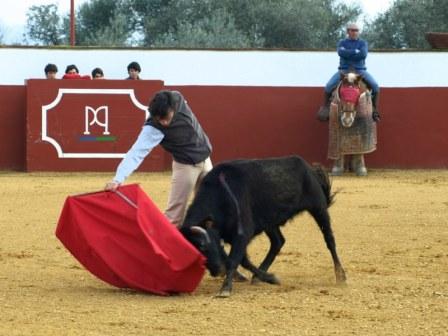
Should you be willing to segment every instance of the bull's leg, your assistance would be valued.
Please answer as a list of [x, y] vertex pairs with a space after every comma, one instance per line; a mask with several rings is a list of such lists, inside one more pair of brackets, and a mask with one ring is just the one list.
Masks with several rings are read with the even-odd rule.
[[345, 272], [339, 259], [336, 250], [336, 245], [332, 230], [331, 228], [330, 219], [327, 209], [317, 209], [309, 211], [316, 221], [322, 233], [323, 233], [324, 239], [333, 259], [336, 278], [337, 283], [342, 283], [346, 281], [346, 277]]
[[248, 242], [247, 238], [243, 235], [238, 235], [235, 239], [233, 243], [228, 257], [226, 261], [226, 275], [221, 288], [219, 292], [215, 297], [225, 298], [230, 296], [232, 290], [232, 286], [233, 278], [235, 274], [237, 268], [241, 263], [245, 255]]
[[279, 284], [279, 280], [274, 276], [276, 275], [268, 273], [258, 268], [254, 265], [253, 265], [246, 254], [243, 259], [242, 262], [242, 266], [253, 273], [253, 279], [255, 278], [267, 283], [274, 284]]
[[[234, 274], [233, 279], [234, 281], [239, 282], [245, 282], [249, 280], [241, 273], [237, 269]], [[221, 245], [219, 250], [221, 257], [221, 259], [225, 261], [225, 265], [226, 265], [228, 256], [224, 249], [225, 248]]]
[[[260, 270], [266, 272], [269, 268], [273, 262], [283, 246], [285, 242], [285, 239], [281, 232], [279, 227], [276, 227], [271, 230], [265, 231], [270, 241], [270, 248], [265, 258], [262, 262], [259, 267]], [[256, 274], [255, 273], [252, 279], [252, 284], [260, 280], [265, 281]], [[274, 276], [275, 280], [274, 284], [280, 284], [279, 280]]]

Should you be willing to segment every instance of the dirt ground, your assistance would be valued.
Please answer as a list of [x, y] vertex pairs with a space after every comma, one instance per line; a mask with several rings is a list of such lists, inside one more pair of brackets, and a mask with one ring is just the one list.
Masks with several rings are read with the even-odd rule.
[[[347, 177], [333, 178], [333, 188], [340, 191], [330, 211], [339, 254], [348, 276], [347, 286], [336, 286], [331, 259], [319, 230], [308, 215], [300, 215], [283, 228], [287, 243], [271, 269], [282, 281], [281, 285], [237, 283], [230, 299], [214, 299], [222, 281], [206, 275], [195, 294], [161, 297], [111, 287], [90, 275], [65, 249], [54, 235], [57, 220], [66, 196], [99, 189], [111, 178], [110, 174], [91, 173], [75, 174], [0, 173], [0, 335], [293, 335], [448, 335], [448, 170], [438, 171], [374, 171], [366, 178]], [[163, 209], [167, 198], [170, 178], [169, 173], [151, 174], [134, 174], [128, 182], [139, 182], [152, 199]], [[260, 262], [267, 250], [267, 240], [260, 236], [250, 246], [249, 253], [254, 261]]]

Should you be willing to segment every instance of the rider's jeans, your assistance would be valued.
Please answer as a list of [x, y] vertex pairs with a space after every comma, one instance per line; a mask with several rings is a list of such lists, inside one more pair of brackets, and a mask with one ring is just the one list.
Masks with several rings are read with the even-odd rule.
[[[375, 95], [378, 91], [379, 93], [379, 88], [378, 84], [374, 78], [365, 70], [357, 70], [357, 73], [362, 74], [363, 78], [372, 89], [372, 94]], [[325, 91], [330, 94], [333, 90], [338, 84], [340, 80], [340, 71], [338, 71], [332, 76], [328, 82], [325, 87]], [[342, 71], [346, 72], [347, 71], [341, 70]]]

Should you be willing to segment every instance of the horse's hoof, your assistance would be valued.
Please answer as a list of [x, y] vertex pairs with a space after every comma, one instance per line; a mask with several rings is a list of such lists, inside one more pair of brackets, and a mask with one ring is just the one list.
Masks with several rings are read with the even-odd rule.
[[344, 172], [343, 168], [335, 167], [334, 166], [330, 173], [331, 176], [342, 176]]
[[231, 293], [231, 291], [229, 290], [222, 290], [216, 294], [215, 297], [216, 298], [226, 298], [230, 297]]
[[367, 176], [367, 171], [366, 167], [358, 167], [360, 168], [356, 169], [356, 175], [359, 176]]

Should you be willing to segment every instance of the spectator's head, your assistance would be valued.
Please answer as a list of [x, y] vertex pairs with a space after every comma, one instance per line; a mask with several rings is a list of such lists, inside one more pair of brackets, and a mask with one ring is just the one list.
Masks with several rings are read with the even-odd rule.
[[94, 70], [93, 68], [91, 75], [92, 73], [92, 79], [104, 79], [104, 74], [102, 69], [100, 68], [95, 68]]
[[353, 23], [349, 23], [347, 26], [347, 33], [349, 38], [354, 40], [359, 38], [359, 28], [357, 24]]
[[50, 63], [46, 65], [44, 69], [46, 77], [46, 79], [56, 79], [56, 75], [58, 71], [58, 69], [56, 65], [54, 64], [50, 64]]
[[135, 62], [131, 62], [127, 67], [128, 72], [130, 80], [131, 79], [139, 79], [139, 75], [141, 71], [141, 67], [140, 67], [139, 63]]
[[68, 74], [79, 74], [79, 71], [77, 67], [75, 66], [77, 65], [71, 64], [73, 65], [68, 65], [66, 68], [65, 73]]
[[153, 119], [161, 125], [165, 127], [169, 126], [173, 118], [174, 114], [174, 107], [175, 109], [174, 103], [172, 97], [170, 93], [166, 91], [162, 91], [155, 94], [151, 101], [149, 105], [149, 111]]

